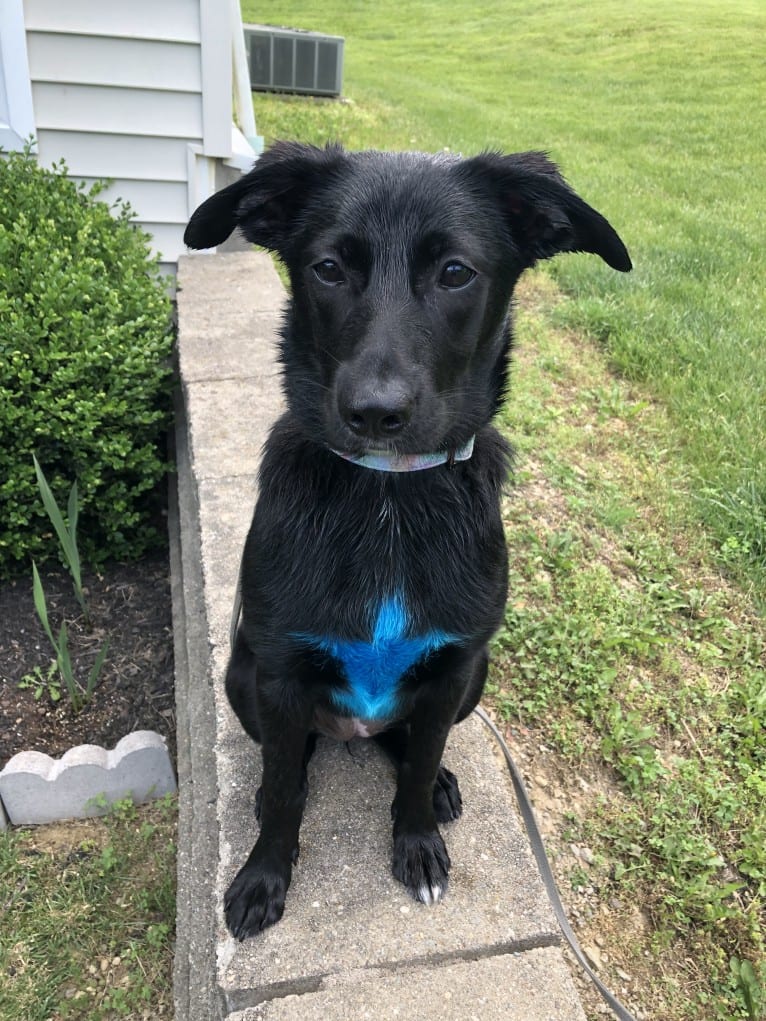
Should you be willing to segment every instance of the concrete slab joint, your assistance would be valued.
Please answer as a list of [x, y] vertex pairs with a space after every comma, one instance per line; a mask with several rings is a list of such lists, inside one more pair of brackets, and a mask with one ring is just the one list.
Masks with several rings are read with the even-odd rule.
[[176, 1016], [181, 1021], [229, 1017], [230, 1021], [392, 1018], [527, 1021], [585, 1021], [559, 945], [560, 935], [517, 815], [510, 781], [481, 723], [473, 717], [453, 730], [445, 756], [446, 765], [458, 774], [464, 798], [464, 817], [442, 830], [453, 862], [448, 894], [433, 908], [415, 903], [391, 875], [390, 805], [394, 788], [393, 772], [372, 741], [340, 745], [321, 739], [309, 769], [310, 792], [301, 834], [301, 850], [282, 922], [240, 945], [226, 932], [221, 907], [226, 888], [250, 851], [257, 831], [252, 808], [260, 774], [260, 757], [229, 708], [223, 687], [231, 609], [241, 553], [253, 509], [260, 452], [269, 427], [282, 407], [276, 346], [284, 291], [267, 255], [253, 253], [184, 257], [179, 262], [179, 361], [183, 398], [177, 423], [178, 501], [172, 546], [180, 791], [178, 936], [175, 974]]
[[405, 968], [392, 972], [354, 973], [342, 980], [323, 983], [321, 989], [299, 996], [289, 996], [228, 1015], [227, 1021], [391, 1021], [542, 1021], [585, 1021], [585, 1016], [573, 995], [569, 974], [558, 950], [550, 948], [428, 968]]

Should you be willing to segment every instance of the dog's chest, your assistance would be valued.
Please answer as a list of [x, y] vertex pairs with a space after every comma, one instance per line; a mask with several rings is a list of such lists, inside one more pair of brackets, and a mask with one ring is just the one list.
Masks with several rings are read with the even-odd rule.
[[331, 635], [302, 634], [297, 637], [314, 648], [331, 656], [340, 666], [346, 686], [335, 688], [331, 695], [333, 703], [343, 712], [364, 721], [389, 719], [396, 713], [398, 690], [402, 679], [408, 671], [445, 645], [461, 641], [460, 637], [436, 629], [420, 633], [413, 633], [404, 595], [398, 593], [380, 601], [374, 616], [369, 640], [347, 639]]

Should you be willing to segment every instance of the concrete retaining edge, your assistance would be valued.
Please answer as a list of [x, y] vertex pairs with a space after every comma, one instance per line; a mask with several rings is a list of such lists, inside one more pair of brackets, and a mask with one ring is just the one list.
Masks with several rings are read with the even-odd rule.
[[214, 750], [216, 731], [211, 674], [211, 660], [204, 597], [197, 494], [189, 459], [187, 421], [183, 393], [176, 394], [175, 456], [177, 469], [176, 484], [171, 490], [169, 506], [170, 563], [176, 687], [177, 751], [179, 786], [176, 943], [173, 980], [176, 1018], [180, 1021], [209, 1021], [220, 1016], [216, 982], [216, 946], [212, 934], [217, 930], [214, 894], [215, 864], [218, 858], [217, 777]]

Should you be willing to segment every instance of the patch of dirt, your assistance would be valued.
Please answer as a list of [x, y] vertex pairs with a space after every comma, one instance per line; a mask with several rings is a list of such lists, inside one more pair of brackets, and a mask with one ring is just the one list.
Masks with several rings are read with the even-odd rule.
[[73, 849], [79, 849], [92, 844], [100, 848], [108, 842], [109, 834], [103, 819], [68, 820], [37, 826], [29, 830], [25, 842], [25, 854], [45, 854], [66, 859]]
[[[66, 621], [74, 675], [83, 686], [106, 639], [110, 645], [91, 700], [76, 713], [56, 671], [49, 672], [56, 655], [37, 615], [33, 600], [31, 576], [0, 583], [0, 768], [18, 751], [38, 750], [57, 758], [74, 745], [89, 743], [111, 748], [125, 735], [137, 729], [155, 730], [164, 736], [175, 758], [174, 670], [169, 565], [166, 552], [149, 556], [134, 564], [109, 564], [101, 574], [86, 574], [83, 582], [92, 623], [88, 626], [75, 599], [70, 575], [61, 569], [41, 574], [51, 628], [57, 636], [62, 620]], [[50, 695], [58, 690], [61, 696], [55, 702]]]
[[[668, 1003], [658, 991], [651, 948], [652, 924], [640, 905], [616, 896], [610, 878], [610, 865], [588, 846], [574, 843], [572, 819], [589, 817], [597, 800], [621, 798], [610, 772], [594, 763], [580, 763], [576, 773], [562, 757], [546, 745], [543, 731], [516, 723], [504, 725], [490, 709], [525, 780], [566, 914], [581, 946], [599, 977], [635, 1016], [637, 1021], [674, 1016]], [[564, 942], [562, 944], [588, 1020], [615, 1017]], [[667, 965], [671, 969], [678, 964], [669, 951]]]

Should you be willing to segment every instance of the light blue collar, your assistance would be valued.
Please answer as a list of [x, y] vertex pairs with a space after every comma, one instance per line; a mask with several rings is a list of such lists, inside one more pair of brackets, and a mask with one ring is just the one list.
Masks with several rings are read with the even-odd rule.
[[476, 436], [472, 436], [463, 446], [454, 450], [422, 454], [397, 454], [381, 451], [370, 451], [366, 454], [358, 455], [329, 448], [337, 455], [349, 462], [378, 471], [399, 473], [418, 471], [446, 464], [452, 467], [455, 462], [468, 460], [472, 455]]

